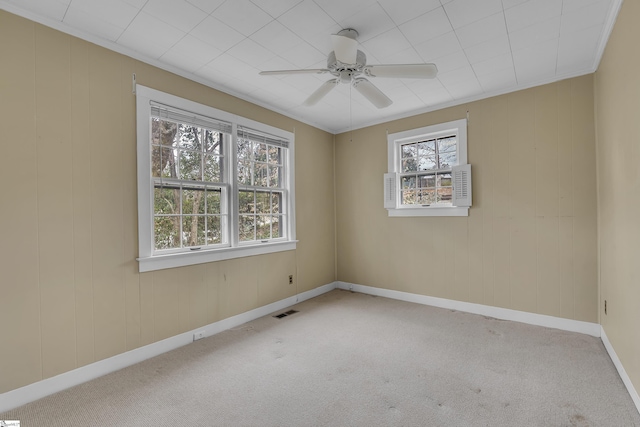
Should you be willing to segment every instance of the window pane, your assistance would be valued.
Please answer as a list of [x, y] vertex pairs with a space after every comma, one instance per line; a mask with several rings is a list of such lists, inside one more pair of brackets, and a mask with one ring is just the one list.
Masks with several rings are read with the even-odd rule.
[[438, 174], [438, 187], [442, 187], [451, 186], [452, 182], [451, 173], [444, 173], [442, 174]]
[[416, 191], [414, 190], [405, 190], [403, 191], [402, 192], [402, 204], [415, 204], [416, 202]]
[[207, 225], [206, 244], [217, 244], [222, 243], [221, 218], [220, 216], [206, 216]]
[[184, 150], [179, 150], [179, 158], [180, 178], [186, 180], [202, 180], [201, 170], [201, 166], [202, 154], [199, 152]]
[[183, 216], [182, 226], [183, 246], [186, 247], [201, 246], [205, 244], [205, 216], [196, 216], [190, 215], [188, 216]]
[[417, 163], [415, 158], [411, 158], [407, 159], [403, 159], [402, 162], [402, 172], [413, 172], [417, 171]]
[[215, 182], [222, 182], [221, 171], [222, 158], [217, 156], [213, 156], [205, 155], [204, 172], [204, 181]]
[[269, 172], [269, 187], [280, 187], [281, 185], [281, 175], [282, 167], [280, 167], [269, 165], [268, 174]]
[[201, 129], [197, 127], [188, 125], [180, 124], [178, 128], [178, 133], [177, 135], [180, 148], [183, 148], [189, 150], [194, 150], [200, 152], [202, 152]]
[[205, 198], [204, 189], [200, 190], [187, 189], [183, 189], [183, 193], [182, 202], [183, 203], [182, 210], [183, 214], [205, 214]]
[[446, 153], [440, 154], [439, 158], [440, 162], [440, 168], [449, 168], [457, 164], [456, 157], [456, 153], [454, 152], [452, 153]]
[[430, 156], [426, 157], [421, 157], [419, 160], [419, 168], [417, 168], [421, 171], [428, 170], [432, 170], [437, 168], [436, 166], [435, 157], [433, 156]]
[[438, 142], [438, 147], [439, 153], [452, 152], [456, 152], [456, 138], [454, 137], [450, 137], [448, 138], [439, 139]]
[[180, 214], [180, 189], [172, 189], [164, 187], [156, 187], [154, 190], [154, 212], [157, 214]]
[[408, 144], [402, 146], [402, 157], [404, 158], [417, 157], [417, 145], [415, 144]]
[[415, 188], [416, 184], [416, 177], [414, 176], [403, 176], [401, 179], [401, 184], [403, 189], [410, 189]]
[[254, 161], [263, 162], [267, 162], [267, 145], [263, 143], [254, 143]]
[[258, 215], [256, 218], [256, 240], [263, 240], [271, 238], [271, 215]]
[[267, 168], [267, 164], [255, 163], [254, 166], [254, 177], [253, 186], [268, 187]]
[[435, 140], [432, 140], [428, 141], [422, 142], [418, 144], [419, 149], [419, 153], [418, 151], [420, 157], [433, 156], [435, 155], [435, 150], [436, 146], [435, 144]]
[[282, 200], [282, 193], [278, 192], [273, 192], [272, 194], [271, 201], [272, 205], [271, 206], [272, 211], [271, 212], [275, 214], [279, 213], [283, 213], [281, 212]]
[[426, 188], [435, 187], [436, 180], [435, 175], [422, 175], [424, 176], [419, 176], [419, 187], [422, 188]]
[[283, 236], [282, 231], [280, 226], [281, 220], [281, 216], [272, 216], [271, 218], [272, 224], [271, 222], [272, 232], [272, 238], [284, 237]]
[[238, 167], [238, 183], [246, 185], [251, 185], [251, 164], [248, 162], [238, 162], [237, 169]]
[[154, 145], [152, 147], [152, 177], [177, 177], [177, 164], [173, 148]]
[[221, 191], [207, 190], [206, 193], [206, 214], [221, 214]]
[[255, 213], [254, 191], [238, 191], [239, 199], [239, 213]]
[[269, 146], [268, 149], [269, 159], [269, 163], [274, 164], [281, 164], [281, 157], [280, 152], [281, 148], [277, 147]]
[[452, 187], [445, 187], [441, 188], [437, 188], [437, 201], [440, 202], [450, 202], [452, 198]]
[[270, 205], [270, 194], [266, 192], [256, 192], [256, 213], [263, 214], [269, 214], [271, 206]]
[[436, 202], [436, 191], [435, 189], [432, 189], [428, 190], [423, 190], [418, 192], [418, 202], [419, 204], [428, 205], [432, 204]]
[[169, 217], [154, 217], [154, 230], [155, 250], [178, 248], [180, 247], [179, 235], [180, 225], [180, 216], [173, 216]]
[[255, 228], [255, 220], [253, 215], [240, 215], [239, 222], [239, 241], [248, 241], [255, 240], [254, 236]]
[[222, 155], [222, 139], [223, 137], [221, 133], [209, 130], [205, 130], [205, 149], [208, 154]]
[[251, 160], [251, 155], [252, 145], [251, 141], [239, 138], [238, 137], [237, 144], [237, 158], [238, 162], [245, 161], [247, 162]]
[[157, 145], [169, 147], [173, 146], [176, 142], [178, 138], [177, 136], [178, 132], [178, 124], [153, 117], [151, 120], [152, 121], [151, 138], [151, 143]]

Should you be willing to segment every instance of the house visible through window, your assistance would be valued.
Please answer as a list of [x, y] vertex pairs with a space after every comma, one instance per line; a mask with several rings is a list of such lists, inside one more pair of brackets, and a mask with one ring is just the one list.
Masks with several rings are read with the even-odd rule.
[[388, 135], [388, 157], [389, 173], [385, 175], [385, 206], [389, 211], [389, 216], [454, 216], [467, 215], [471, 200], [470, 187], [470, 168], [467, 164], [467, 155], [466, 120], [450, 122]]
[[140, 272], [291, 249], [295, 248], [293, 161], [293, 134], [282, 130], [151, 89], [137, 86], [138, 155], [138, 208], [139, 214]]
[[457, 164], [457, 140], [456, 135], [449, 135], [438, 138], [428, 139], [423, 141], [401, 144], [400, 148], [402, 155], [401, 160], [401, 205], [418, 205], [451, 204], [452, 190], [451, 167]]

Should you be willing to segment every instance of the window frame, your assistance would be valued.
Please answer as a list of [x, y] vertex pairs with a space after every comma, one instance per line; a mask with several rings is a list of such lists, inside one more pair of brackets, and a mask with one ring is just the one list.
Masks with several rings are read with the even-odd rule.
[[460, 119], [452, 121], [394, 133], [387, 135], [388, 159], [388, 173], [397, 174], [395, 193], [396, 197], [395, 206], [387, 208], [389, 217], [434, 216], [468, 216], [469, 207], [465, 206], [443, 205], [439, 204], [427, 206], [411, 205], [402, 205], [400, 201], [401, 184], [400, 179], [401, 173], [400, 163], [402, 158], [401, 151], [402, 144], [415, 143], [448, 135], [456, 135], [456, 158], [457, 162], [455, 166], [467, 164], [467, 119]]
[[[291, 250], [296, 249], [295, 204], [295, 142], [293, 133], [277, 128], [234, 114], [140, 85], [136, 85], [137, 168], [138, 206], [139, 271], [144, 272], [223, 260]], [[231, 123], [232, 127], [231, 135], [225, 136], [226, 152], [223, 159], [224, 168], [221, 186], [225, 188], [228, 194], [228, 243], [212, 247], [203, 247], [197, 250], [188, 249], [156, 251], [154, 239], [154, 181], [151, 170], [151, 103], [161, 104], [207, 117], [214, 117], [219, 120]], [[241, 187], [237, 180], [237, 150], [238, 128], [246, 128], [287, 141], [287, 146], [283, 151], [283, 173], [281, 178], [285, 189], [281, 209], [283, 213], [284, 223], [280, 225], [284, 236], [273, 239], [244, 242], [239, 242], [239, 219], [238, 192]]]

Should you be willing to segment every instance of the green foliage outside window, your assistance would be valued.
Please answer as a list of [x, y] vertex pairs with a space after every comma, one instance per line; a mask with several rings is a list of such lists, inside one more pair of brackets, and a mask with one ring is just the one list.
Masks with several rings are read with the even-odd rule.
[[152, 175], [154, 179], [154, 232], [155, 250], [187, 247], [198, 247], [223, 243], [222, 223], [224, 214], [221, 210], [221, 188], [219, 184], [223, 176], [223, 134], [212, 130], [153, 117], [151, 123], [151, 141]]

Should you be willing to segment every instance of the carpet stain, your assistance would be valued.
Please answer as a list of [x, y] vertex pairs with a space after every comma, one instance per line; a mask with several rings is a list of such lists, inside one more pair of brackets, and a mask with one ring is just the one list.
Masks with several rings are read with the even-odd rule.
[[476, 389], [471, 389], [474, 393], [478, 394], [481, 393], [482, 390], [479, 388], [474, 388]]
[[584, 416], [580, 414], [575, 414], [571, 416], [569, 421], [570, 421], [572, 427], [587, 427], [590, 425], [589, 424]]

